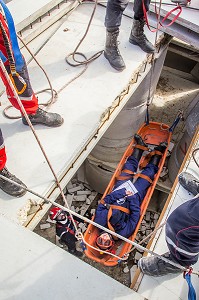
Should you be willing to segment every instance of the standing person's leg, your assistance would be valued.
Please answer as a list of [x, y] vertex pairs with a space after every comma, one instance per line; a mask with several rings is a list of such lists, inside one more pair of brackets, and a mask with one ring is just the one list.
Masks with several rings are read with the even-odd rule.
[[[21, 185], [26, 187], [25, 184], [8, 171], [9, 170], [5, 167], [7, 159], [6, 157], [6, 153], [4, 143], [4, 141], [1, 129], [0, 130], [0, 175], [1, 175], [7, 178], [16, 182]], [[0, 189], [4, 191], [6, 193], [12, 196], [19, 197], [23, 196], [26, 192], [27, 191], [20, 187], [19, 187], [13, 183], [8, 182], [6, 179], [0, 178]]]
[[[129, 39], [129, 42], [135, 45], [137, 45], [145, 52], [149, 53], [153, 53], [155, 50], [154, 46], [152, 44], [147, 38], [144, 33], [144, 26], [145, 24], [144, 15], [142, 3], [142, 0], [134, 0], [134, 15], [133, 24], [131, 32]], [[148, 11], [149, 10], [150, 0], [144, 0], [146, 11]]]
[[80, 257], [84, 254], [83, 253], [77, 250], [76, 249], [76, 241], [77, 241], [74, 235], [68, 232], [62, 235], [61, 240], [62, 241], [68, 246], [68, 252], [77, 256]]
[[118, 41], [117, 39], [119, 35], [119, 26], [120, 28], [123, 12], [128, 4], [129, 0], [108, 0], [107, 4], [105, 20], [106, 34], [106, 42], [105, 46], [104, 55], [107, 59], [112, 67], [119, 71], [121, 71], [125, 69], [125, 64], [118, 48]]
[[[55, 127], [60, 126], [63, 124], [63, 120], [61, 116], [59, 114], [47, 112], [38, 107], [38, 100], [33, 91], [31, 86], [28, 72], [25, 60], [24, 62], [24, 66], [22, 70], [23, 71], [18, 72], [21, 77], [22, 77], [26, 84], [26, 87], [23, 93], [20, 93], [21, 89], [22, 89], [24, 84], [19, 80], [19, 77], [15, 76], [13, 76], [13, 80], [15, 85], [15, 88], [18, 94], [24, 108], [25, 108], [26, 112], [28, 115], [30, 120], [33, 125], [40, 124], [51, 127]], [[9, 100], [13, 106], [17, 109], [21, 111], [21, 110], [17, 101], [15, 98], [10, 96], [9, 93], [8, 88], [6, 87], [7, 95]], [[28, 124], [24, 116], [22, 116], [22, 121], [25, 125], [29, 125]], [[9, 75], [11, 74], [9, 65], [5, 66], [7, 71]], [[5, 86], [6, 86], [6, 83], [4, 82]]]
[[[17, 67], [15, 66], [14, 53], [12, 48], [12, 44], [10, 40], [10, 33], [6, 22], [4, 17], [2, 13], [0, 13], [0, 23], [1, 27], [0, 42], [0, 50], [2, 53], [4, 60], [4, 64], [7, 71], [13, 82], [16, 91], [27, 113], [33, 125], [34, 124], [42, 124], [48, 126], [54, 127], [62, 125], [63, 121], [62, 117], [60, 115], [53, 113], [49, 113], [39, 108], [38, 107], [38, 101], [33, 91], [30, 83], [29, 76], [25, 60], [22, 58], [22, 62], [24, 60], [24, 64], [22, 68], [21, 65], [18, 71], [16, 72]], [[1, 77], [5, 86], [8, 98], [14, 107], [20, 110], [17, 100], [14, 96], [10, 95], [10, 90], [8, 82], [5, 76], [2, 71]], [[28, 125], [26, 119], [22, 116], [22, 120], [25, 125]]]

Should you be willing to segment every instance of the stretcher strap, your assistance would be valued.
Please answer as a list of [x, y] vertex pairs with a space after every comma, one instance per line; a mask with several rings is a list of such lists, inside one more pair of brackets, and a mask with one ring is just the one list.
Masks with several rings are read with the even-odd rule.
[[140, 173], [138, 174], [137, 174], [133, 177], [138, 178], [139, 178], [139, 177], [144, 179], [147, 180], [151, 185], [153, 182], [148, 176], [141, 173]]
[[122, 176], [120, 175], [115, 178], [118, 180], [127, 180], [132, 179], [132, 175], [126, 175]]
[[[122, 211], [128, 214], [130, 214], [130, 210], [124, 207], [119, 206], [115, 205], [110, 205], [107, 217], [107, 223], [108, 227], [111, 231], [115, 232], [115, 230], [113, 226], [111, 225], [110, 220], [112, 216], [112, 211], [113, 209], [117, 209]], [[113, 236], [114, 239], [117, 240], [119, 239]]]
[[137, 144], [134, 148], [140, 149], [144, 151], [148, 151], [148, 147]]
[[128, 169], [124, 169], [120, 172], [123, 173], [127, 173], [128, 175], [123, 174], [125, 175], [120, 175], [116, 176], [116, 179], [119, 180], [128, 180], [133, 178], [131, 177], [133, 177], [135, 173], [132, 171]]
[[107, 219], [107, 223], [108, 227], [111, 231], [115, 232], [115, 230], [111, 224], [110, 221], [111, 216], [112, 218], [112, 208], [110, 207], [108, 212]]
[[152, 150], [154, 151], [148, 153], [145, 157], [143, 161], [139, 164], [140, 169], [142, 169], [146, 167], [146, 166], [149, 162], [152, 156], [157, 155], [161, 156], [164, 154], [159, 151], [155, 150]]
[[124, 212], [128, 214], [130, 214], [130, 210], [128, 208], [116, 205], [111, 205], [109, 206], [113, 209], [117, 209]]

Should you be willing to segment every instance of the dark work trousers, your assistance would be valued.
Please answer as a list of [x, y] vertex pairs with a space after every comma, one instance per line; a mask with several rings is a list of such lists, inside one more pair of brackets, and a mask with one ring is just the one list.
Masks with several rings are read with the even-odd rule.
[[[129, 0], [108, 0], [107, 5], [105, 20], [105, 27], [108, 28], [114, 28], [114, 27], [118, 28], [120, 27], [123, 13], [128, 4]], [[142, 4], [142, 0], [134, 0], [134, 9], [133, 7], [134, 13], [134, 17], [136, 17], [138, 19], [143, 18], [144, 16]], [[150, 3], [150, 0], [144, 0], [146, 11], [148, 11]]]
[[63, 234], [61, 238], [61, 241], [65, 243], [68, 247], [68, 251], [71, 252], [72, 250], [72, 252], [76, 250], [76, 245], [75, 243], [77, 240], [75, 236], [76, 235], [74, 235], [69, 232], [67, 232]]

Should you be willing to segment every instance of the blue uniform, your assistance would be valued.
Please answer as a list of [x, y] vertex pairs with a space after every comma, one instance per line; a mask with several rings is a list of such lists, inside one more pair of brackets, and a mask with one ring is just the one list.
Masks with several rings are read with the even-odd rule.
[[166, 228], [166, 238], [167, 244], [171, 254], [173, 260], [178, 262], [181, 265], [186, 267], [196, 263], [198, 259], [199, 251], [199, 197], [188, 201], [184, 203], [178, 207], [172, 212], [167, 221]]
[[[140, 214], [140, 206], [146, 194], [147, 190], [150, 185], [149, 181], [143, 178], [139, 178], [135, 181], [134, 185], [138, 192], [131, 196], [126, 196], [126, 190], [124, 189], [114, 190], [104, 198], [105, 205], [101, 203], [97, 207], [94, 221], [99, 224], [105, 227], [108, 227], [107, 222], [108, 211], [108, 207], [106, 204], [110, 204], [124, 207], [130, 209], [130, 215], [117, 209], [113, 209], [112, 216], [110, 222], [114, 229], [116, 233], [128, 238], [134, 231], [139, 220]], [[123, 171], [126, 169], [136, 173], [138, 166], [138, 162], [136, 158], [131, 155], [127, 160], [123, 167]], [[154, 179], [154, 175], [158, 172], [158, 167], [150, 163], [143, 169], [142, 174], [147, 176], [152, 180]], [[125, 180], [118, 180], [115, 185], [114, 189], [121, 185]], [[129, 174], [121, 172], [120, 176], [128, 176]]]

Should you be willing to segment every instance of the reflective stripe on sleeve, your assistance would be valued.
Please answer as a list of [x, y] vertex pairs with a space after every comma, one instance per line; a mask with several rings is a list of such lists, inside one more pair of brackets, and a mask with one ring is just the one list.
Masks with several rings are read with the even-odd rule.
[[172, 245], [178, 252], [185, 254], [189, 256], [195, 256], [199, 254], [198, 252], [195, 253], [189, 252], [178, 247], [176, 245], [171, 239], [166, 236], [166, 240], [168, 244]]

